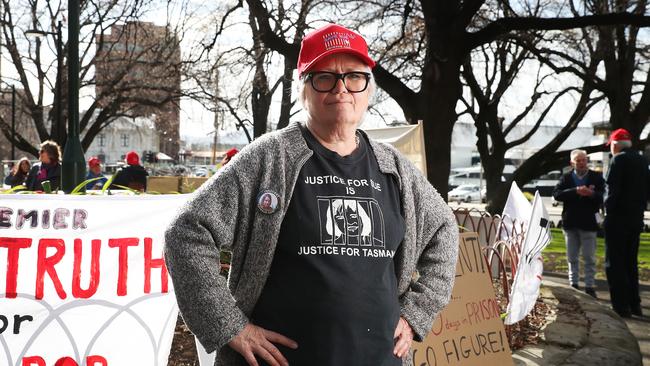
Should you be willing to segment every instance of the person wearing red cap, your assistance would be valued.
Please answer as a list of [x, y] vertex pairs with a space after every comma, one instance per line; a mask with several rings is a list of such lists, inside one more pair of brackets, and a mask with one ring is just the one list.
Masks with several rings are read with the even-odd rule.
[[94, 156], [88, 159], [88, 172], [86, 177], [86, 181], [87, 180], [98, 178], [100, 178], [86, 184], [86, 190], [101, 189], [108, 179], [102, 174], [101, 168], [101, 163], [98, 157]]
[[[307, 118], [304, 123], [292, 122], [286, 128], [257, 138], [191, 196], [165, 234], [165, 257], [183, 319], [208, 352], [217, 351], [218, 365], [372, 365], [395, 366], [411, 364], [409, 348], [413, 339], [422, 341], [430, 331], [436, 316], [450, 300], [458, 255], [458, 230], [453, 212], [418, 169], [394, 148], [372, 140], [358, 127], [364, 118], [374, 87], [371, 70], [375, 66], [362, 35], [332, 23], [304, 36], [297, 63], [301, 99]], [[233, 251], [228, 282], [219, 275], [219, 252], [223, 247]]]
[[117, 171], [110, 188], [113, 189], [123, 189], [126, 187], [140, 191], [146, 191], [148, 174], [144, 167], [140, 163], [139, 155], [134, 151], [129, 151], [125, 156], [126, 167], [125, 165]]
[[612, 156], [606, 175], [607, 189], [605, 199], [605, 267], [613, 310], [623, 317], [629, 317], [633, 315], [642, 316], [638, 277], [638, 254], [640, 235], [644, 225], [643, 219], [646, 206], [648, 181], [650, 175], [648, 171], [648, 162], [639, 152], [632, 149], [632, 136], [626, 129], [617, 129], [611, 133], [608, 143]]
[[227, 151], [226, 152], [221, 162], [221, 167], [225, 166], [239, 151], [239, 150], [235, 148], [232, 148]]

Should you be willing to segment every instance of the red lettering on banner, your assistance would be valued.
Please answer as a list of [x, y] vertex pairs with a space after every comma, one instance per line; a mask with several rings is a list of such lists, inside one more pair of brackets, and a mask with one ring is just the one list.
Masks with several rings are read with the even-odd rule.
[[104, 357], [96, 355], [91, 355], [93, 356], [88, 356], [86, 360], [86, 366], [93, 366], [97, 364], [99, 364], [103, 366], [108, 366], [108, 362], [107, 361]]
[[[38, 356], [30, 356], [26, 357], [23, 357], [21, 366], [46, 366], [46, 362], [42, 357]], [[104, 366], [108, 366], [108, 362], [103, 356], [95, 355], [90, 355], [86, 357], [85, 366], [94, 366], [99, 365]], [[54, 362], [54, 366], [80, 366], [73, 358], [69, 357], [63, 357]]]
[[31, 366], [35, 365], [40, 366], [46, 366], [44, 359], [39, 356], [31, 356], [27, 357], [23, 357], [22, 362], [22, 366]]
[[477, 324], [490, 319], [495, 318], [499, 318], [500, 311], [498, 305], [494, 299], [482, 299], [477, 302], [469, 302], [465, 304], [466, 310], [467, 318], [470, 324]]
[[114, 248], [116, 247], [119, 248], [119, 262], [118, 273], [117, 296], [126, 296], [127, 292], [128, 270], [128, 246], [138, 246], [139, 242], [139, 238], [121, 238], [119, 239], [109, 239], [109, 247]]
[[90, 277], [88, 288], [86, 290], [82, 289], [80, 284], [81, 278], [82, 243], [81, 239], [74, 239], [74, 262], [72, 288], [72, 294], [74, 298], [90, 298], [97, 290], [99, 284], [100, 274], [100, 264], [99, 260], [101, 247], [101, 241], [97, 239], [92, 240], [91, 254]]
[[[43, 298], [44, 284], [44, 274], [47, 272], [51, 279], [58, 295], [61, 299], [65, 299], [67, 296], [58, 277], [56, 270], [54, 267], [62, 258], [65, 253], [65, 242], [61, 239], [40, 239], [38, 249], [37, 268], [35, 298], [39, 300]], [[56, 248], [56, 253], [50, 257], [46, 257], [47, 250], [49, 247]]]
[[164, 258], [152, 259], [152, 238], [145, 237], [144, 240], [145, 247], [144, 252], [144, 274], [145, 278], [144, 285], [144, 293], [151, 293], [151, 272], [153, 268], [161, 268], [161, 293], [168, 293], [168, 278], [167, 269], [165, 263]]
[[[437, 336], [441, 334], [443, 329], [443, 313], [441, 312], [435, 320], [434, 318], [434, 323], [432, 329], [432, 333]], [[439, 327], [436, 327], [436, 322], [439, 322]]]
[[54, 366], [79, 366], [75, 360], [70, 357], [64, 357], [62, 358], [61, 358], [55, 362]]
[[0, 247], [6, 248], [8, 249], [7, 256], [7, 270], [5, 290], [5, 294], [6, 298], [16, 298], [18, 266], [19, 266], [19, 253], [20, 249], [29, 248], [32, 243], [32, 238], [10, 238], [2, 237], [0, 240]]
[[[69, 295], [76, 299], [87, 299], [96, 295], [102, 279], [106, 282], [106, 275], [101, 274], [102, 266], [118, 270], [115, 280], [111, 275], [110, 280], [115, 282], [117, 296], [128, 296], [129, 255], [135, 255], [143, 266], [144, 273], [143, 294], [152, 293], [152, 277], [156, 278], [154, 286], [156, 289], [158, 275], [156, 271], [160, 271], [160, 293], [169, 293], [169, 276], [164, 258], [159, 251], [154, 252], [153, 238], [147, 237], [141, 239], [133, 237], [127, 238], [92, 239], [90, 247], [83, 239], [76, 238], [73, 245], [67, 244], [65, 240], [60, 238], [44, 238], [39, 240], [37, 246], [33, 245], [33, 238], [22, 238], [0, 237], [0, 255], [5, 256], [2, 252], [6, 247], [6, 269], [0, 268], [1, 273], [6, 272], [5, 292], [0, 291], [0, 296], [10, 299], [17, 297], [18, 286], [25, 287], [25, 283], [19, 284], [21, 273], [35, 271], [34, 296], [37, 301], [46, 297], [45, 290], [45, 281], [50, 280], [57, 296], [61, 299], [66, 299]], [[118, 263], [101, 263], [102, 246], [107, 244], [111, 248], [117, 248]], [[27, 249], [31, 255], [29, 265], [20, 264], [20, 259], [25, 262], [23, 249]], [[139, 247], [142, 239], [145, 242], [141, 252], [129, 247]], [[71, 262], [71, 268], [63, 268]], [[30, 292], [24, 289], [20, 293]], [[66, 259], [66, 255], [74, 257]], [[136, 258], [131, 257], [132, 262]]]

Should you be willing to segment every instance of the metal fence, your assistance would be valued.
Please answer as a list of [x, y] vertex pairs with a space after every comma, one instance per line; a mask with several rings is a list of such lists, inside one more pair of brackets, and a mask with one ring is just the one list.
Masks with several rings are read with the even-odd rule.
[[[515, 277], [525, 234], [523, 223], [507, 216], [493, 215], [475, 208], [469, 209], [461, 207], [453, 210], [461, 232], [468, 231], [477, 233], [485, 261], [492, 276], [492, 280], [497, 298], [503, 311], [507, 308], [509, 302], [510, 288]], [[513, 335], [512, 327], [506, 325], [506, 332], [510, 340]]]

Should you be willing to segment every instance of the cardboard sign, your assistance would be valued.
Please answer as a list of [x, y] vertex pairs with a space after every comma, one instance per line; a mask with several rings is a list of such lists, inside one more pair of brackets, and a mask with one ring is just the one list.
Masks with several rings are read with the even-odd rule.
[[0, 366], [50, 366], [67, 357], [73, 360], [68, 365], [107, 366], [166, 365], [177, 317], [177, 306], [163, 257], [163, 233], [178, 208], [188, 197], [184, 195], [156, 196], [102, 196], [4, 195], [0, 203]]
[[414, 342], [412, 349], [413, 366], [469, 365], [513, 365], [511, 353], [493, 288], [486, 263], [483, 257], [476, 233], [464, 233], [460, 235], [459, 250], [459, 257], [456, 270], [456, 278], [450, 302], [434, 321], [432, 330], [422, 343]]

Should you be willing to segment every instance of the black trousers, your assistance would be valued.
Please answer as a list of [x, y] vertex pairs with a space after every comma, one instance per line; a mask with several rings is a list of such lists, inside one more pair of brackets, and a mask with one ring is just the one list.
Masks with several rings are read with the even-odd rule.
[[641, 301], [639, 293], [638, 268], [638, 253], [641, 228], [636, 225], [631, 225], [632, 222], [636, 222], [638, 220], [610, 220], [605, 220], [605, 245], [606, 253], [605, 264], [606, 274], [610, 292], [612, 307], [618, 312], [629, 313], [632, 307], [639, 306]]

